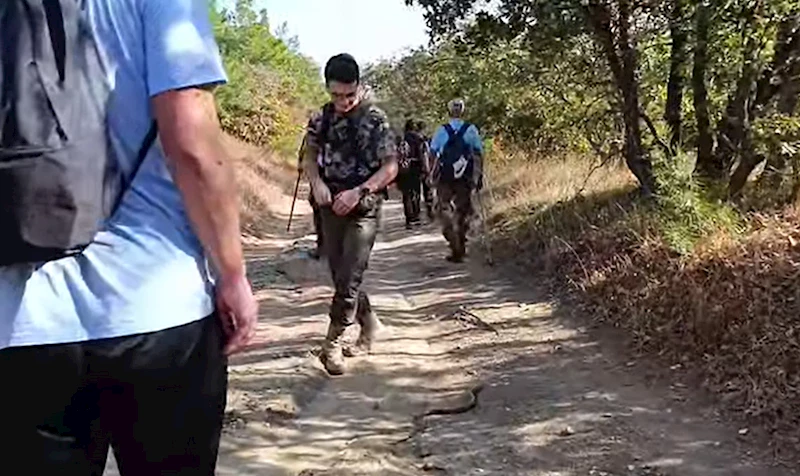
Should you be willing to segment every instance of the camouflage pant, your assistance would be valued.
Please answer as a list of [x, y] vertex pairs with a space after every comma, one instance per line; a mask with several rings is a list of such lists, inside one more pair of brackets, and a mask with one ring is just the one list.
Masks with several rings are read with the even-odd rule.
[[367, 269], [371, 253], [376, 239], [380, 206], [365, 216], [354, 215], [342, 217], [335, 214], [330, 207], [320, 207], [325, 247], [325, 253], [327, 257], [335, 289], [330, 309], [330, 318], [332, 323], [346, 327], [358, 322], [370, 309], [369, 297], [361, 288], [364, 273]]
[[313, 221], [315, 233], [317, 241], [317, 252], [322, 253], [324, 250], [323, 246], [324, 246], [322, 223], [321, 211], [320, 207], [316, 203], [312, 193], [309, 196], [309, 203], [312, 208], [313, 214]]
[[454, 256], [463, 256], [466, 252], [466, 237], [469, 230], [469, 224], [474, 211], [472, 201], [472, 188], [468, 182], [454, 182], [452, 183], [439, 183], [437, 187], [438, 205], [444, 236], [449, 244]]

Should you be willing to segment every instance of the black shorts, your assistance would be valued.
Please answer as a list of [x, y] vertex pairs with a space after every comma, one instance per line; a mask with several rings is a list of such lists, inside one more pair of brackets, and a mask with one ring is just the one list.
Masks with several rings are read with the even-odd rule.
[[213, 316], [191, 324], [150, 334], [74, 344], [12, 348], [0, 351], [0, 427], [4, 436], [0, 452], [1, 474], [24, 475], [94, 476], [102, 474], [109, 448], [113, 448], [122, 476], [161, 475], [204, 476], [213, 475], [218, 453], [227, 389], [227, 360], [222, 351], [224, 338], [218, 320]]

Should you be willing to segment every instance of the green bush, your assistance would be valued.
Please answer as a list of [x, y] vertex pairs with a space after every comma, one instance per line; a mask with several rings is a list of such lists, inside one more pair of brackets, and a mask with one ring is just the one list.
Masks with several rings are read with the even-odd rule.
[[654, 214], [660, 234], [670, 248], [683, 255], [690, 254], [700, 240], [716, 232], [725, 231], [734, 234], [740, 232], [744, 223], [743, 218], [735, 208], [719, 198], [723, 193], [708, 184], [701, 184], [693, 174], [694, 159], [686, 154], [668, 159], [659, 158], [654, 161], [654, 169], [659, 185], [659, 191]]
[[222, 124], [227, 133], [245, 141], [262, 146], [267, 146], [280, 153], [291, 155], [298, 143], [302, 128], [310, 113], [324, 101], [324, 90], [318, 65], [297, 51], [291, 42], [278, 37], [271, 32], [266, 11], [255, 12], [252, 0], [237, 0], [233, 9], [222, 9], [216, 4], [212, 11], [212, 18], [216, 37], [229, 78], [229, 83], [218, 91], [217, 96]]

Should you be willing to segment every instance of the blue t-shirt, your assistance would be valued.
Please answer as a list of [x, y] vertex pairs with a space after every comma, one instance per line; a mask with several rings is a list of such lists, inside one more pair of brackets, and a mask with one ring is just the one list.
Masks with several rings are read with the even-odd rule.
[[[76, 342], [153, 332], [194, 322], [212, 313], [214, 304], [212, 281], [201, 244], [191, 229], [179, 192], [173, 182], [158, 141], [151, 149], [115, 214], [93, 244], [81, 256], [48, 263], [40, 267], [18, 265], [0, 268], [0, 347]], [[191, 86], [226, 82], [226, 78], [209, 19], [208, 0], [88, 0], [87, 7], [108, 66], [108, 78], [114, 92], [109, 111], [110, 134], [123, 174], [133, 175], [135, 159], [153, 120], [149, 98], [164, 91]]]
[[[442, 152], [449, 139], [449, 136], [444, 126], [440, 126], [435, 133], [432, 139], [430, 148], [434, 155], [438, 157]], [[479, 153], [483, 153], [483, 146], [479, 131], [475, 125], [471, 125], [465, 133], [464, 138], [465, 143]], [[458, 132], [465, 122], [460, 119], [452, 119], [449, 123], [454, 131]]]

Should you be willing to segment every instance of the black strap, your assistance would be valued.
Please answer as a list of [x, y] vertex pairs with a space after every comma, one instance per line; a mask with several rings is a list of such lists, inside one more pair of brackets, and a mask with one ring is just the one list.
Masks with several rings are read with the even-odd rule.
[[334, 107], [333, 103], [328, 103], [323, 106], [322, 113], [321, 123], [318, 131], [317, 144], [321, 146], [325, 145], [327, 142], [328, 133], [334, 113]]
[[150, 149], [154, 143], [158, 134], [157, 122], [154, 119], [146, 135], [138, 152], [132, 173], [127, 181], [122, 177], [120, 180], [120, 188], [115, 191], [115, 195], [112, 199], [113, 201], [110, 208], [112, 212], [116, 210], [122, 201], [125, 194], [128, 190], [138, 174], [145, 159]]
[[444, 125], [445, 131], [447, 132], [448, 136], [449, 139], [453, 139], [456, 133], [452, 126], [449, 123]]
[[461, 126], [461, 127], [458, 132], [457, 135], [459, 138], [463, 138], [468, 130], [471, 126], [471, 124], [466, 122]]
[[136, 164], [131, 180], [135, 177], [151, 148], [157, 139], [158, 133], [158, 126], [156, 121], [154, 119], [145, 137], [141, 147], [137, 155]]
[[149, 151], [155, 142], [158, 135], [158, 129], [157, 122], [153, 120], [147, 133], [137, 154], [136, 160], [133, 171], [127, 184], [122, 190], [123, 194], [133, 182], [141, 167]]

